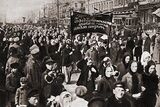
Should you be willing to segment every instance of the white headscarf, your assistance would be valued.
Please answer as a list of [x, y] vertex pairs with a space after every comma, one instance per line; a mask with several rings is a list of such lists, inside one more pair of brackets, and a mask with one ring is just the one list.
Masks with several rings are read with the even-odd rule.
[[[72, 97], [71, 93], [67, 92], [69, 91], [65, 91], [61, 93], [59, 98], [59, 102], [61, 106], [62, 107], [70, 107], [71, 101], [72, 101]], [[67, 103], [65, 99], [67, 98]]]
[[[141, 56], [141, 64], [145, 67], [147, 65], [148, 61], [152, 60], [151, 59], [151, 54], [149, 52], [145, 51], [144, 51]], [[149, 60], [147, 61], [144, 60], [148, 57], [149, 57]]]

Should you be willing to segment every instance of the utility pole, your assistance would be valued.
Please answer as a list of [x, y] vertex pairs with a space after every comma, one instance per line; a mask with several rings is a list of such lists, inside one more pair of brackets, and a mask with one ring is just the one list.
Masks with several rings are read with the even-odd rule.
[[41, 16], [40, 14], [41, 14], [39, 9], [39, 20]]
[[45, 7], [45, 3], [44, 5], [43, 11], [44, 15], [44, 19], [45, 18], [46, 8]]
[[59, 30], [59, 19], [60, 21], [59, 16], [59, 0], [57, 0], [57, 27]]
[[88, 1], [88, 15], [89, 13], [89, 0]]

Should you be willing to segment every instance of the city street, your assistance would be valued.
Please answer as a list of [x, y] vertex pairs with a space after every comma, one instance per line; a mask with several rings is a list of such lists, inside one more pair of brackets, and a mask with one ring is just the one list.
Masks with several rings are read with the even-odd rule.
[[[0, 3], [0, 107], [96, 107], [160, 107], [160, 0], [1, 0]], [[74, 72], [71, 76], [72, 70]]]

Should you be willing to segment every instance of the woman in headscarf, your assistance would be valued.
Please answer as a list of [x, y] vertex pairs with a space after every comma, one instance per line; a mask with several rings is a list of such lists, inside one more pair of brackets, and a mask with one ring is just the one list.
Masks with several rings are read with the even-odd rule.
[[127, 93], [127, 97], [131, 103], [131, 107], [142, 107], [142, 103], [141, 99], [143, 90], [144, 92], [144, 87], [142, 85], [142, 75], [137, 72], [138, 67], [138, 63], [136, 61], [132, 61], [129, 65], [128, 73], [123, 76], [122, 79], [122, 83], [123, 81], [128, 92]]
[[112, 67], [111, 66], [107, 66], [105, 69], [105, 74], [104, 75], [98, 83], [97, 86], [97, 90], [96, 90], [99, 96], [104, 97], [102, 98], [107, 99], [113, 95], [112, 91], [114, 82], [116, 81], [114, 77], [113, 76], [114, 71]]
[[145, 106], [146, 107], [155, 107], [156, 101], [156, 95], [158, 91], [158, 82], [159, 84], [158, 75], [156, 73], [156, 65], [152, 60], [150, 61], [149, 61], [145, 68], [145, 73], [142, 75], [143, 85], [145, 88], [146, 89], [143, 94], [143, 99]]
[[71, 105], [72, 97], [71, 93], [67, 92], [69, 91], [65, 91], [61, 93], [59, 97], [59, 100], [57, 106], [59, 103], [59, 106], [57, 107], [70, 107]]
[[151, 54], [149, 52], [145, 51], [142, 53], [141, 60], [141, 64], [143, 67], [144, 69], [147, 64], [151, 59]]
[[122, 63], [117, 64], [117, 71], [121, 72], [120, 73], [119, 79], [121, 80], [122, 78], [127, 72], [130, 60], [131, 60], [131, 55], [129, 53], [125, 53], [121, 62]]
[[99, 73], [102, 77], [106, 75], [105, 74], [106, 67], [111, 67], [114, 71], [116, 68], [117, 67], [113, 65], [111, 59], [108, 57], [104, 57], [100, 65], [99, 69]]

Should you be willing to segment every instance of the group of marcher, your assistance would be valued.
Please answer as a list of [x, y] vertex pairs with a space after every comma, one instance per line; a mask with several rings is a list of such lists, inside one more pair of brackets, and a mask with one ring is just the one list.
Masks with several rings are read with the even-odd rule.
[[[112, 35], [111, 39], [106, 36], [108, 35], [92, 33], [86, 34], [81, 34], [74, 36], [69, 35], [65, 29], [59, 29], [52, 27], [45, 26], [43, 27], [38, 27], [31, 25], [11, 26], [7, 25], [2, 27], [0, 30], [0, 81], [0, 106], [5, 107], [76, 107], [136, 107], [159, 107], [159, 80], [156, 69], [156, 64], [158, 64], [160, 60], [160, 37], [158, 33], [151, 38], [146, 33], [144, 38], [141, 34], [134, 37], [130, 35], [126, 38], [119, 36]], [[70, 84], [72, 80], [71, 79], [72, 74], [76, 72], [80, 72], [80, 75], [76, 83], [77, 87], [75, 90], [75, 96], [64, 88], [64, 84]]]

